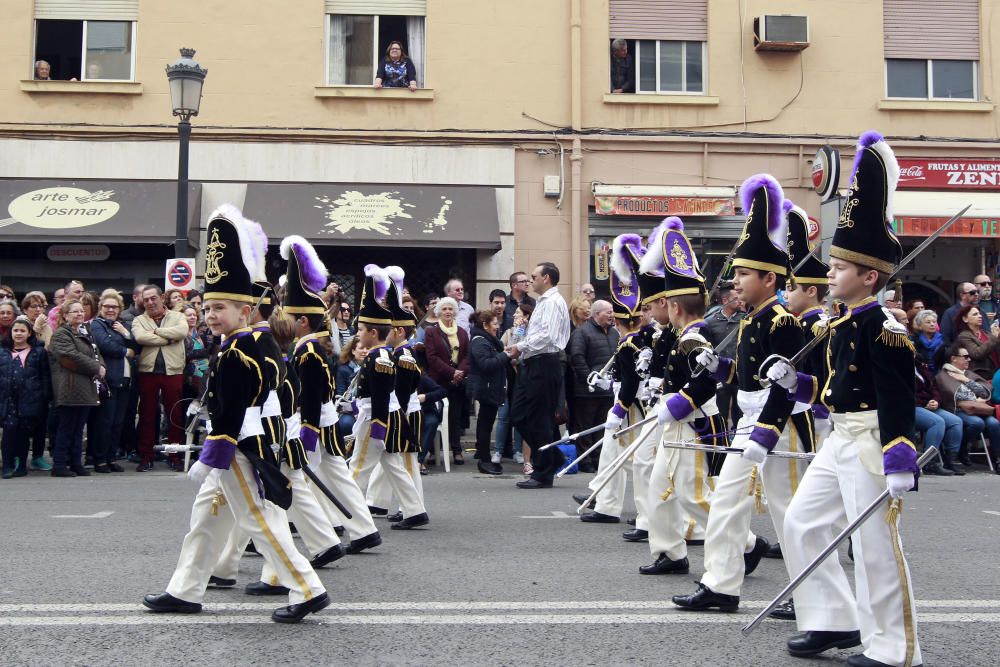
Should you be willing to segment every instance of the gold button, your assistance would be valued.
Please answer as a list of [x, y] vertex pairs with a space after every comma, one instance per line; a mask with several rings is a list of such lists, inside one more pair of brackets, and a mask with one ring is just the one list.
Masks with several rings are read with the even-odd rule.
[[750, 356], [749, 358], [751, 362], [755, 362], [756, 360], [754, 356]]
[[855, 349], [855, 343], [851, 341], [849, 345], [851, 349]]
[[852, 322], [852, 326], [853, 328], [857, 328], [857, 324], [856, 322]]
[[831, 376], [835, 376], [836, 374], [836, 370], [834, 369], [835, 370], [831, 370], [830, 373]]
[[749, 339], [751, 343], [755, 343], [756, 341], [754, 337], [750, 337], [750, 339]]
[[832, 389], [828, 389], [826, 392], [826, 396], [831, 396], [832, 394]]
[[759, 376], [756, 374], [755, 373], [752, 377], [754, 381], [759, 381]]
[[870, 407], [865, 403], [863, 402], [858, 406], [862, 409], [867, 409]]
[[214, 392], [211, 392], [211, 390], [208, 394], [209, 397], [214, 397]]
[[671, 356], [678, 354], [676, 350], [672, 350], [670, 354], [671, 354]]
[[855, 372], [859, 369], [854, 365], [852, 364], [850, 365], [849, 366], [849, 370], [853, 372]]
[[671, 371], [675, 370], [674, 369], [673, 365], [669, 365], [668, 368]]

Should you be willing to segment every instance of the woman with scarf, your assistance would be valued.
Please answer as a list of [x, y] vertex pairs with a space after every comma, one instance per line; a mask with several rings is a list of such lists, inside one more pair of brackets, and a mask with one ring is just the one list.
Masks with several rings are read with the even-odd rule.
[[427, 361], [427, 372], [436, 383], [447, 389], [449, 442], [454, 464], [463, 465], [464, 461], [460, 444], [462, 407], [465, 400], [465, 381], [469, 368], [468, 352], [469, 348], [469, 334], [456, 323], [458, 303], [452, 297], [442, 297], [435, 306], [435, 313], [439, 320], [436, 324], [427, 327], [425, 331], [425, 353]]
[[964, 438], [959, 453], [959, 461], [966, 466], [972, 466], [968, 453], [968, 443], [985, 433], [989, 443], [988, 454], [995, 462], [1000, 454], [1000, 423], [995, 416], [995, 409], [989, 402], [990, 394], [990, 383], [974, 372], [969, 370], [970, 356], [969, 351], [958, 342], [948, 348], [940, 348], [938, 356], [940, 370], [936, 377], [940, 392], [943, 409], [956, 413], [962, 420], [964, 425]]
[[970, 354], [969, 369], [980, 376], [991, 378], [1000, 366], [1000, 358], [997, 353], [1000, 346], [1000, 323], [994, 323], [990, 328], [989, 332], [983, 331], [984, 316], [981, 310], [976, 305], [968, 305], [960, 309], [955, 317], [956, 344], [961, 344]]
[[938, 350], [943, 344], [943, 337], [939, 330], [937, 314], [931, 310], [922, 310], [913, 317], [912, 326], [914, 333], [913, 339], [917, 354], [924, 358], [932, 371], [936, 372], [937, 369], [933, 361]]
[[391, 41], [388, 46], [385, 53], [385, 58], [381, 63], [377, 71], [374, 86], [376, 88], [408, 88], [411, 92], [417, 90], [416, 72], [414, 64], [407, 56], [403, 50], [402, 42], [397, 41]]
[[124, 305], [121, 297], [117, 291], [109, 289], [103, 292], [98, 304], [99, 314], [91, 323], [90, 328], [100, 353], [107, 364], [107, 374], [105, 378], [107, 393], [96, 411], [96, 420], [92, 420], [94, 431], [88, 434], [88, 453], [93, 459], [95, 473], [125, 472], [121, 466], [113, 461], [121, 446], [122, 432], [125, 421], [134, 369], [133, 362], [136, 347], [130, 332], [118, 319]]

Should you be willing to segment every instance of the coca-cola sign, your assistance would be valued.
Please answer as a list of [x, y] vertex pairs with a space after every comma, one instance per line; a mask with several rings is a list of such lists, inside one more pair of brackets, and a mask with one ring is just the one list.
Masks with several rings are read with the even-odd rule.
[[940, 190], [945, 189], [968, 190], [985, 190], [996, 191], [1000, 190], [1000, 160], [995, 159], [911, 158], [898, 158], [900, 172], [899, 189], [923, 189]]

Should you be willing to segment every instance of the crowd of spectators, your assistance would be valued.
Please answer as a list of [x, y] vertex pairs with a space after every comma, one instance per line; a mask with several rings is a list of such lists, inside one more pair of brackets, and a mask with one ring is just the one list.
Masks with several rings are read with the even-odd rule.
[[[0, 284], [0, 414], [3, 478], [21, 477], [32, 469], [63, 477], [123, 471], [126, 460], [143, 473], [158, 464], [180, 469], [180, 456], [158, 454], [155, 444], [185, 442], [186, 404], [202, 394], [217, 343], [201, 318], [201, 294], [137, 284], [127, 305], [118, 291], [91, 292], [75, 279], [53, 293], [52, 305], [42, 291], [29, 291], [19, 301], [11, 288]], [[522, 362], [514, 347], [525, 339], [535, 306], [528, 274], [516, 271], [509, 277], [509, 291], [492, 290], [484, 309], [477, 311], [465, 299], [464, 283], [457, 278], [419, 299], [404, 291], [403, 302], [419, 321], [411, 344], [425, 373], [418, 391], [424, 415], [419, 458], [422, 474], [435, 464], [434, 445], [444, 418], [448, 437], [441, 450], [456, 465], [464, 464], [462, 440], [475, 413], [475, 456], [480, 473], [501, 474], [503, 459], [512, 459], [525, 475], [532, 474], [531, 451], [516, 428], [512, 406]], [[926, 475], [964, 475], [974, 453], [1000, 459], [1000, 312], [990, 276], [982, 275], [958, 285], [955, 303], [939, 315], [918, 298], [901, 303], [892, 289], [883, 294], [885, 309], [908, 328], [915, 350], [915, 416], [923, 446], [936, 446], [942, 455], [924, 468]], [[557, 399], [556, 424], [575, 434], [602, 423], [613, 401], [613, 391], [589, 384], [588, 376], [607, 367], [619, 340], [610, 303], [596, 299], [595, 287], [587, 282], [565, 308], [572, 332], [560, 357], [565, 376]], [[329, 360], [339, 395], [347, 391], [368, 351], [356, 338], [353, 301], [334, 281], [326, 289], [332, 352]], [[706, 336], [717, 345], [745, 318], [744, 307], [730, 285], [723, 282], [706, 314]], [[731, 426], [741, 417], [734, 395], [720, 387], [717, 405]], [[342, 415], [337, 429], [343, 438], [351, 433], [352, 416]], [[599, 450], [579, 463], [583, 472], [595, 471]], [[576, 441], [578, 454], [591, 447], [596, 435]], [[735, 341], [720, 353], [734, 356]]]

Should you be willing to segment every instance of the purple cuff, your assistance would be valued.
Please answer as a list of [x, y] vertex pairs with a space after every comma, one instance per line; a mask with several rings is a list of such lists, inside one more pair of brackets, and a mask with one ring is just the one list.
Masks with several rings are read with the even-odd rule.
[[352, 400], [351, 404], [352, 416], [357, 417], [358, 413], [358, 406], [356, 398], [355, 400]]
[[750, 440], [764, 447], [769, 451], [773, 450], [780, 436], [780, 434], [770, 428], [764, 427], [759, 425], [754, 427], [749, 436]]
[[319, 436], [318, 432], [309, 427], [303, 426], [300, 431], [300, 436], [299, 438], [307, 452], [312, 452], [316, 451]]
[[627, 415], [627, 411], [620, 403], [616, 402], [611, 409], [611, 413], [620, 419], [624, 419]]
[[218, 438], [210, 437], [205, 440], [204, 445], [199, 455], [198, 460], [211, 467], [224, 470], [229, 469], [237, 448], [228, 438]]
[[726, 383], [729, 379], [733, 362], [732, 358], [724, 357], [720, 357], [718, 367], [715, 372], [711, 373], [711, 377], [720, 382]]
[[830, 413], [829, 409], [825, 405], [818, 403], [812, 405], [813, 414], [815, 419], [829, 419]]
[[804, 403], [811, 403], [815, 398], [814, 394], [815, 380], [814, 376], [805, 373], [799, 372], [796, 374], [798, 383], [794, 392], [789, 393], [791, 399], [797, 402]]
[[372, 439], [384, 441], [386, 436], [386, 426], [380, 423], [372, 422], [370, 426], [369, 437]]
[[688, 400], [682, 394], [678, 393], [669, 397], [666, 402], [667, 408], [675, 421], [679, 421], [685, 418], [693, 412], [693, 408]]
[[887, 449], [883, 454], [883, 470], [886, 475], [899, 472], [911, 472], [915, 474], [919, 472], [918, 468], [916, 464], [917, 459], [917, 455], [913, 448], [903, 442], [901, 442]]

